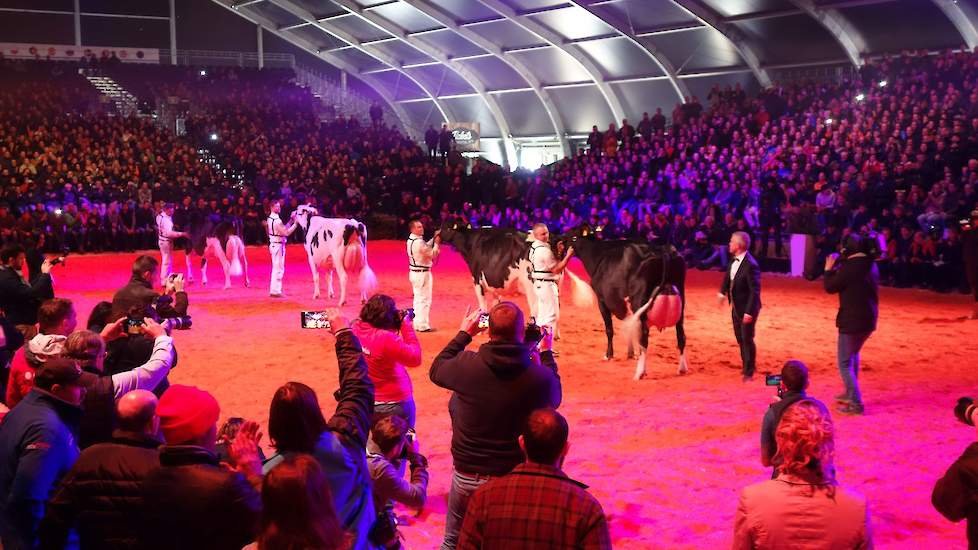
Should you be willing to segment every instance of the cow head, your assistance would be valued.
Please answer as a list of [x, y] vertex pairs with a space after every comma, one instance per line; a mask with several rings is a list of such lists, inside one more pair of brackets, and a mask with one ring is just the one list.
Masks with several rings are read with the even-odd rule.
[[296, 221], [303, 230], [304, 232], [308, 230], [310, 220], [312, 216], [318, 215], [318, 210], [310, 205], [306, 204], [296, 207], [295, 216]]
[[576, 228], [570, 230], [562, 235], [554, 241], [554, 246], [557, 251], [559, 256], [563, 256], [565, 251], [570, 247], [576, 245], [582, 240], [593, 240], [599, 238], [603, 228], [601, 227], [594, 228], [588, 224], [584, 223]]
[[447, 219], [442, 223], [440, 234], [442, 241], [452, 244], [456, 243], [458, 237], [465, 234], [468, 230], [472, 229], [472, 225], [465, 220], [464, 218], [456, 216], [456, 217]]

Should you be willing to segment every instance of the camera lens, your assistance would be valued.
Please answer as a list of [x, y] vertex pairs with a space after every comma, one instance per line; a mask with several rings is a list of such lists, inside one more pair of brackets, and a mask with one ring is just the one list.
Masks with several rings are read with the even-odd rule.
[[958, 400], [954, 410], [955, 415], [959, 421], [970, 426], [975, 426], [974, 417], [976, 406], [973, 398], [967, 397], [961, 397]]

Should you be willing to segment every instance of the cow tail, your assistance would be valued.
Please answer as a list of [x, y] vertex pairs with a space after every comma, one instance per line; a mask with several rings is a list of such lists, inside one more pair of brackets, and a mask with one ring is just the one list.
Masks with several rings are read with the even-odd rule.
[[372, 294], [378, 286], [378, 281], [375, 274], [369, 265], [365, 264], [360, 273], [359, 280], [360, 288], [364, 290], [367, 294]]
[[230, 263], [229, 273], [233, 276], [239, 276], [244, 272], [240, 260], [240, 255], [243, 250], [243, 243], [238, 236], [231, 234], [228, 237], [226, 247], [226, 255]]
[[637, 311], [631, 312], [631, 305], [628, 306], [630, 314], [622, 321], [622, 331], [626, 336], [631, 346], [636, 349], [641, 349], [642, 323], [641, 317], [652, 305], [658, 292], [654, 292], [648, 301], [641, 307]]
[[596, 297], [594, 292], [590, 285], [584, 281], [569, 269], [563, 271], [568, 275], [569, 279], [570, 290], [572, 303], [577, 307], [584, 308], [594, 308], [596, 305]]

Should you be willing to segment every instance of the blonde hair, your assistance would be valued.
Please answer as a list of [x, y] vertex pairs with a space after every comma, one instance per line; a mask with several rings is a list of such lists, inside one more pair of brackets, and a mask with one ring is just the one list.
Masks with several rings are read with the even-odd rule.
[[95, 365], [99, 355], [105, 352], [105, 343], [100, 335], [95, 332], [87, 330], [83, 330], [74, 332], [68, 336], [64, 346], [63, 353], [67, 357], [78, 360], [84, 366], [91, 366]]
[[777, 453], [776, 458], [780, 472], [809, 478], [813, 476], [824, 482], [834, 482], [834, 425], [829, 412], [821, 403], [806, 398], [790, 406], [785, 411], [776, 430]]

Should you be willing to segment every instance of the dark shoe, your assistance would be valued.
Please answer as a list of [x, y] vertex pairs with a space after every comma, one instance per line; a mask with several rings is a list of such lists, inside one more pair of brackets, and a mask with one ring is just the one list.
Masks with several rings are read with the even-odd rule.
[[835, 401], [841, 403], [851, 403], [851, 399], [849, 398], [848, 394], [844, 393], [837, 395], [834, 398]]
[[275, 298], [282, 298], [283, 296], [282, 294], [274, 293], [270, 293], [270, 295], [268, 296]]
[[421, 329], [416, 331], [416, 332], [421, 333], [427, 333], [432, 332], [435, 330], [432, 328], [427, 328], [425, 329]]
[[855, 416], [859, 416], [864, 415], [865, 411], [863, 406], [852, 403], [847, 404], [843, 405], [836, 408], [836, 411], [842, 414]]
[[744, 383], [748, 383], [753, 381], [753, 375], [743, 375], [742, 378], [742, 382]]

